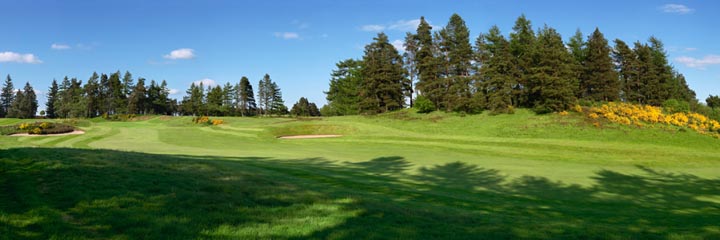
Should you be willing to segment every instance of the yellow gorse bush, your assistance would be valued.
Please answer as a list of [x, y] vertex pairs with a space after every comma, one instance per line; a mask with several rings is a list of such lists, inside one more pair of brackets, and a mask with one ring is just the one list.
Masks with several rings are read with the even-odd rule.
[[646, 123], [653, 124], [663, 124], [681, 127], [686, 127], [702, 134], [705, 134], [720, 138], [720, 123], [701, 114], [695, 113], [679, 113], [667, 114], [663, 113], [662, 108], [648, 105], [640, 105], [625, 103], [617, 103], [611, 102], [598, 107], [589, 107], [585, 113], [589, 118], [594, 119], [604, 118], [612, 122], [627, 125], [634, 125], [640, 127]]

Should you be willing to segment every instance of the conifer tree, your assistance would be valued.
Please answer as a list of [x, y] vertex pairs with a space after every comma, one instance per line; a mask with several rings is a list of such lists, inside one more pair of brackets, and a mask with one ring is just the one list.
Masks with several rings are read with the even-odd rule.
[[360, 89], [359, 93], [360, 99], [360, 108], [362, 112], [372, 114], [390, 111], [402, 108], [404, 104], [403, 88], [402, 84], [406, 75], [403, 67], [402, 58], [394, 47], [388, 41], [387, 37], [384, 33], [380, 33], [374, 38], [374, 42], [365, 47], [365, 54], [363, 58], [363, 63], [362, 74], [364, 77], [360, 85]]
[[331, 110], [333, 115], [354, 115], [359, 113], [359, 101], [360, 103], [359, 89], [363, 78], [362, 75], [362, 60], [347, 59], [336, 63], [336, 69], [332, 71], [330, 80], [329, 89], [325, 94], [328, 102], [327, 109]]
[[207, 93], [206, 102], [205, 100], [206, 115], [215, 116], [223, 116], [222, 107], [224, 95], [222, 87], [218, 86], [212, 87], [208, 85]]
[[567, 51], [560, 35], [556, 30], [545, 26], [538, 33], [533, 66], [529, 71], [531, 74], [528, 84], [530, 99], [534, 99], [533, 106], [536, 112], [541, 113], [566, 110], [576, 101], [574, 91], [577, 87], [574, 80], [575, 74], [573, 67], [575, 61], [572, 55]]
[[86, 110], [88, 118], [96, 117], [101, 111], [101, 88], [99, 80], [99, 76], [95, 71], [85, 85], [84, 88], [86, 99], [87, 110]]
[[147, 90], [145, 86], [145, 78], [140, 77], [135, 85], [132, 90], [128, 99], [128, 103], [127, 110], [129, 114], [145, 114], [147, 107]]
[[50, 87], [48, 91], [46, 105], [46, 117], [49, 118], [57, 118], [57, 113], [55, 109], [55, 105], [57, 100], [58, 100], [58, 86], [57, 82], [54, 78], [53, 80]]
[[529, 93], [528, 82], [531, 74], [530, 70], [533, 66], [533, 61], [532, 56], [534, 56], [534, 50], [535, 34], [532, 28], [531, 21], [526, 18], [523, 13], [516, 21], [511, 34], [509, 43], [510, 51], [513, 57], [513, 64], [517, 70], [515, 71], [517, 75], [515, 76], [516, 80], [512, 87], [513, 88], [512, 101], [514, 106], [522, 106], [529, 107], [537, 99], [528, 99]]
[[642, 83], [640, 82], [639, 69], [639, 65], [637, 57], [635, 53], [625, 42], [619, 39], [615, 39], [615, 46], [612, 53], [619, 77], [621, 85], [622, 94], [621, 97], [623, 101], [638, 103], [642, 102], [643, 98], [641, 93]]
[[513, 87], [517, 83], [513, 80], [517, 74], [517, 69], [512, 61], [513, 57], [510, 51], [510, 47], [508, 42], [501, 33], [497, 26], [493, 26], [490, 30], [488, 34], [483, 37], [484, 43], [478, 44], [483, 48], [478, 50], [487, 56], [479, 72], [483, 78], [482, 84], [478, 87], [485, 90], [487, 98], [487, 107], [493, 114], [504, 113], [513, 113], [513, 108], [512, 101]]
[[287, 107], [286, 105], [285, 107], [284, 101], [282, 97], [282, 93], [280, 88], [275, 82], [271, 82], [270, 85], [270, 97], [271, 95], [269, 113], [271, 114], [280, 115], [284, 115], [289, 113]]
[[3, 85], [2, 89], [0, 93], [0, 117], [7, 117], [8, 114], [12, 104], [13, 103], [15, 98], [15, 94], [14, 92], [15, 90], [10, 75], [7, 75], [6, 79]]
[[257, 108], [254, 96], [254, 92], [252, 86], [247, 77], [243, 76], [240, 81], [237, 88], [238, 93], [237, 95], [238, 99], [236, 100], [237, 106], [239, 110], [241, 116], [250, 116], [254, 115]]
[[656, 69], [652, 64], [653, 58], [652, 50], [647, 44], [643, 44], [637, 41], [634, 45], [634, 52], [637, 57], [638, 69], [637, 73], [638, 75], [638, 82], [642, 85], [639, 89], [639, 99], [641, 99], [640, 103], [645, 104], [651, 104], [656, 106], [660, 106], [662, 102], [657, 96], [659, 96], [662, 90]]
[[583, 63], [583, 74], [580, 80], [580, 87], [583, 98], [594, 101], [615, 101], [619, 99], [620, 88], [619, 83], [610, 54], [610, 48], [607, 41], [597, 27], [588, 40], [586, 52], [586, 59]]
[[265, 74], [263, 78], [260, 81], [258, 85], [258, 93], [259, 109], [261, 114], [265, 115], [269, 114], [269, 111], [272, 105], [273, 96], [272, 81], [269, 74]]
[[457, 14], [453, 14], [444, 30], [445, 34], [441, 45], [447, 49], [447, 61], [448, 69], [446, 77], [448, 84], [448, 91], [445, 97], [445, 105], [446, 111], [452, 111], [473, 112], [472, 105], [472, 92], [471, 63], [473, 55], [473, 50], [470, 44], [469, 31], [465, 24], [464, 20]]
[[411, 108], [413, 105], [413, 99], [414, 85], [418, 74], [417, 63], [416, 59], [418, 51], [418, 39], [416, 35], [409, 32], [407, 32], [403, 45], [405, 49], [403, 54], [404, 66], [408, 74], [406, 81], [403, 86], [405, 94], [405, 97], [409, 99], [409, 104]]
[[443, 93], [444, 89], [439, 75], [438, 64], [434, 54], [436, 47], [433, 41], [432, 28], [425, 20], [422, 16], [416, 32], [418, 47], [417, 55], [415, 59], [418, 72], [418, 81], [416, 87], [420, 95], [424, 95], [428, 99], [437, 107], [438, 109], [442, 101]]

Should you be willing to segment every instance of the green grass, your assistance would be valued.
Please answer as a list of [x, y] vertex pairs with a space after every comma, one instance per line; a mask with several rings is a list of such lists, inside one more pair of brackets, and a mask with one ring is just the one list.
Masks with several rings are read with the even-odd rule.
[[[521, 109], [516, 114], [500, 116], [399, 112], [373, 117], [354, 116], [304, 120], [265, 118], [222, 118], [227, 124], [212, 127], [193, 125], [188, 117], [155, 117], [132, 122], [82, 121], [83, 136], [0, 137], [0, 239], [369, 239], [720, 239], [720, 140], [688, 131], [658, 128], [638, 128], [608, 124], [598, 129], [577, 116], [537, 115]], [[343, 134], [341, 138], [280, 140], [276, 136], [298, 134]], [[17, 124], [20, 120], [0, 119], [1, 124]]]

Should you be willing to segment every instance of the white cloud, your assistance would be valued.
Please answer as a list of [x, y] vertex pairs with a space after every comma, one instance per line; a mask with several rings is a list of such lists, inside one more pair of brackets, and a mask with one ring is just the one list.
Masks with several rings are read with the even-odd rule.
[[694, 51], [698, 50], [698, 48], [688, 47], [689, 48], [684, 48], [685, 51]]
[[292, 32], [276, 32], [274, 33], [275, 37], [276, 37], [288, 40], [291, 39], [299, 39], [300, 37], [298, 33]]
[[394, 41], [390, 43], [394, 46], [397, 51], [401, 53], [405, 51], [404, 44], [405, 43], [401, 40], [394, 40]]
[[25, 63], [36, 64], [41, 63], [43, 62], [39, 59], [33, 54], [23, 54], [12, 52], [0, 52], [0, 62], [8, 62]]
[[720, 65], [720, 55], [706, 55], [706, 56], [700, 59], [695, 58], [691, 57], [683, 56], [676, 58], [675, 61], [681, 63], [690, 68], [705, 69], [706, 66], [711, 65]]
[[371, 32], [379, 32], [384, 30], [385, 28], [385, 26], [381, 25], [365, 25], [360, 28], [362, 31]]
[[692, 9], [684, 5], [680, 4], [666, 4], [658, 8], [665, 13], [684, 14], [688, 14], [694, 12], [694, 9]]
[[180, 91], [178, 89], [169, 89], [168, 93], [169, 91], [169, 95], [170, 93], [171, 95], [178, 94]]
[[215, 81], [215, 80], [207, 78], [205, 78], [203, 79], [192, 82], [196, 85], [200, 85], [198, 84], [202, 83], [204, 87], [210, 86], [214, 86], [218, 84]]
[[194, 50], [189, 48], [180, 48], [182, 49], [177, 49], [172, 51], [168, 54], [163, 56], [164, 58], [173, 60], [182, 59], [191, 59], [195, 57]]
[[[413, 19], [411, 20], [401, 20], [388, 24], [383, 25], [377, 24], [365, 25], [360, 27], [361, 31], [372, 32], [380, 32], [386, 30], [392, 30], [405, 32], [410, 31], [415, 31], [421, 22], [421, 19]], [[434, 30], [440, 27], [436, 26], [429, 23], [431, 22], [426, 20]]]
[[62, 44], [54, 43], [51, 45], [51, 49], [59, 50], [63, 50], [70, 49], [70, 46], [65, 44]]

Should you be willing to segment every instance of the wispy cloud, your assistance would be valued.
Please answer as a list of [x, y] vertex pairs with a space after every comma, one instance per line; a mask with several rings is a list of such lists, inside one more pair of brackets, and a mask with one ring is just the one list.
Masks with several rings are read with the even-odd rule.
[[[380, 32], [386, 30], [392, 30], [405, 32], [410, 31], [415, 31], [419, 25], [421, 21], [420, 19], [413, 19], [411, 20], [401, 20], [397, 21], [387, 24], [373, 24], [361, 26], [360, 30], [368, 32]], [[431, 25], [434, 29], [439, 27]], [[431, 22], [426, 20], [429, 24]]]
[[51, 49], [58, 50], [64, 50], [72, 48], [68, 45], [66, 44], [62, 44], [55, 43], [51, 44]]
[[702, 58], [699, 59], [697, 58], [682, 56], [675, 59], [676, 62], [683, 64], [688, 67], [693, 68], [700, 69], [704, 70], [708, 65], [720, 65], [720, 55], [707, 55]]
[[274, 36], [280, 38], [287, 40], [292, 39], [299, 39], [300, 37], [300, 35], [298, 33], [294, 32], [276, 32], [275, 31]]
[[384, 30], [385, 30], [385, 26], [381, 25], [364, 25], [363, 27], [362, 25], [360, 29], [363, 31], [370, 32], [380, 32]]
[[680, 4], [666, 4], [664, 5], [659, 7], [660, 10], [666, 13], [681, 14], [688, 14], [694, 12], [694, 9], [690, 8], [687, 6]]
[[177, 49], [170, 52], [170, 53], [163, 56], [164, 58], [173, 60], [182, 59], [191, 59], [195, 57], [194, 50], [189, 48], [180, 48], [182, 49]]
[[177, 89], [169, 89], [168, 93], [172, 95], [180, 93], [181, 92]]
[[205, 78], [192, 82], [197, 85], [198, 85], [202, 83], [204, 87], [211, 86], [216, 86], [217, 84], [215, 80], [209, 78]]
[[43, 62], [33, 54], [24, 54], [6, 51], [7, 52], [0, 52], [0, 62], [8, 62], [23, 63], [38, 64]]

